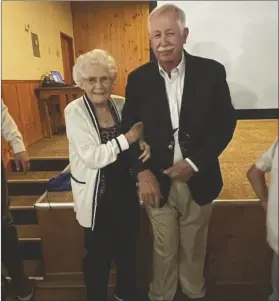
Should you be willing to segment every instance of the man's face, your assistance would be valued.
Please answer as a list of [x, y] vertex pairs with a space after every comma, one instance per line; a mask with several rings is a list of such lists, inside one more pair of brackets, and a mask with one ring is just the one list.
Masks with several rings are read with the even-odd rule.
[[163, 65], [166, 63], [177, 62], [180, 60], [183, 49], [183, 45], [185, 44], [188, 34], [188, 30], [186, 27], [182, 32], [177, 21], [177, 15], [174, 11], [172, 12], [167, 12], [157, 15], [153, 16], [150, 21], [150, 36], [151, 46], [154, 53], [159, 63]]

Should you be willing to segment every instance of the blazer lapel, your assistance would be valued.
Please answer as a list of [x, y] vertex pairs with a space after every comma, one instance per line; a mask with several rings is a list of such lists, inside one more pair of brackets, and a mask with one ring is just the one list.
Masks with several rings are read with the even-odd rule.
[[179, 122], [181, 128], [181, 124], [187, 115], [187, 112], [190, 105], [191, 107], [191, 103], [193, 103], [195, 95], [195, 74], [194, 57], [189, 54], [185, 51], [184, 52], [186, 60], [186, 66], [184, 84], [181, 107], [180, 111]]
[[156, 105], [158, 110], [158, 114], [160, 114], [160, 121], [161, 119], [160, 125], [164, 125], [164, 129], [161, 130], [167, 131], [167, 134], [172, 136], [172, 125], [170, 113], [169, 103], [168, 101], [164, 78], [160, 75], [159, 70], [158, 64], [154, 62], [153, 63], [153, 67], [155, 68], [155, 72], [154, 85], [152, 83], [152, 90], [154, 91], [154, 95], [157, 102]]

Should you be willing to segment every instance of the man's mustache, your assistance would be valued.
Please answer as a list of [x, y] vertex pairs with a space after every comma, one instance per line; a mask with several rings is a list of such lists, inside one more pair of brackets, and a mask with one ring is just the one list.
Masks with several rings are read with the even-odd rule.
[[174, 49], [174, 46], [168, 46], [164, 47], [160, 46], [161, 47], [157, 48], [158, 53], [159, 52], [168, 51]]

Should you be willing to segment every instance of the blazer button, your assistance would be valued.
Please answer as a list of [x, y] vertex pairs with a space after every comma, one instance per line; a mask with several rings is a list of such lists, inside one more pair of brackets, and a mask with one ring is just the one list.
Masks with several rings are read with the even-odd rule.
[[173, 148], [173, 144], [170, 144], [168, 147], [169, 150], [172, 150]]

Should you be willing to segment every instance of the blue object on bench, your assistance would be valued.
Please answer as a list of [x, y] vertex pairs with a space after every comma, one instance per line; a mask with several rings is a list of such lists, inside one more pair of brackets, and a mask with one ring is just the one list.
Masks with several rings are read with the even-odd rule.
[[50, 179], [48, 183], [47, 184], [47, 190], [48, 192], [63, 191], [70, 191], [72, 190], [71, 185], [71, 173], [69, 172], [64, 172]]

